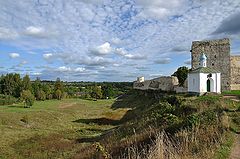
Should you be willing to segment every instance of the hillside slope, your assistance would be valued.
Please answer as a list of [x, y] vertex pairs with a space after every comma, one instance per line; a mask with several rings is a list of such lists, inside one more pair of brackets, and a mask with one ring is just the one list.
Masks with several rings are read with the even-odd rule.
[[[90, 147], [80, 150], [81, 154], [81, 157], [90, 158], [99, 158], [106, 156], [113, 158], [157, 158], [161, 157], [168, 158], [173, 155], [176, 158], [211, 158], [222, 153], [217, 151], [222, 144], [227, 140], [225, 137], [231, 125], [231, 121], [228, 115], [228, 110], [238, 108], [238, 103], [230, 100], [224, 99], [220, 96], [210, 95], [199, 97], [189, 97], [182, 95], [167, 94], [167, 93], [152, 91], [138, 91], [134, 90], [116, 100], [112, 107], [113, 109], [124, 108], [132, 109], [125, 114], [121, 120], [114, 122], [118, 126], [117, 128], [102, 134], [99, 140], [95, 143], [95, 147]], [[222, 155], [229, 155], [229, 151]], [[76, 155], [77, 159], [80, 156]]]

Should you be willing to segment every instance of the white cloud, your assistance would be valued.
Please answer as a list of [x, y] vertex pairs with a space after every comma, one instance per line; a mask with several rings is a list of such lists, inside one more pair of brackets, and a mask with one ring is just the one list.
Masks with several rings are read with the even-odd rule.
[[76, 72], [84, 72], [86, 69], [82, 67], [79, 67], [73, 70]]
[[73, 70], [69, 67], [63, 66], [59, 67], [58, 67], [57, 71], [63, 72], [67, 72]]
[[184, 0], [173, 0], [169, 1], [163, 0], [136, 0], [136, 4], [137, 4], [143, 7], [144, 11], [143, 10], [142, 16], [147, 17], [158, 18], [163, 19], [161, 18], [165, 18], [168, 16], [174, 15], [178, 13], [180, 9], [181, 6], [187, 2]]
[[29, 35], [39, 35], [44, 33], [46, 31], [41, 27], [30, 26], [26, 28], [25, 33]]
[[37, 76], [39, 76], [43, 74], [40, 72], [35, 72], [33, 73], [32, 74], [32, 75]]
[[110, 44], [111, 43], [107, 42], [103, 44], [94, 48], [90, 49], [91, 53], [98, 55], [106, 55], [110, 53], [111, 53], [112, 49]]
[[48, 60], [53, 57], [53, 54], [51, 53], [46, 53], [48, 54], [43, 54], [43, 58], [46, 60]]
[[16, 53], [11, 53], [10, 52], [9, 57], [14, 59], [15, 58], [21, 57], [20, 56], [20, 54]]
[[25, 29], [24, 33], [25, 35], [37, 38], [51, 38], [57, 35], [56, 29], [55, 31], [54, 28], [48, 27], [48, 29], [47, 31], [44, 27], [34, 26], [29, 26]]
[[125, 49], [121, 48], [116, 48], [115, 51], [115, 53], [124, 57], [128, 59], [142, 60], [148, 58], [144, 55], [136, 54], [132, 54], [128, 53]]
[[16, 39], [18, 37], [18, 33], [16, 31], [8, 29], [9, 28], [0, 27], [0, 41], [1, 39], [5, 40]]

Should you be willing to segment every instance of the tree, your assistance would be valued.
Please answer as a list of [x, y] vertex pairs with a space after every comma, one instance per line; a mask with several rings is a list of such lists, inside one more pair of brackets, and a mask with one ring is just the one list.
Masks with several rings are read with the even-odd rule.
[[42, 85], [42, 89], [45, 93], [46, 97], [46, 99], [52, 99], [53, 94], [52, 96], [53, 92], [53, 91], [49, 84], [44, 84]]
[[186, 66], [181, 66], [183, 67], [179, 67], [176, 72], [173, 72], [175, 73], [171, 76], [176, 76], [177, 77], [179, 82], [179, 86], [183, 86], [185, 81], [187, 78], [189, 70]]
[[102, 92], [103, 98], [106, 98], [104, 99], [109, 98], [110, 98], [114, 96], [114, 92], [112, 87], [109, 83], [109, 85], [106, 85], [102, 87]]
[[21, 97], [20, 96], [21, 89], [20, 89], [22, 81], [20, 77], [20, 74], [15, 74], [12, 73], [8, 74], [6, 76], [2, 77], [1, 83], [2, 93], [6, 95], [10, 95], [19, 98], [17, 97]]
[[46, 95], [44, 91], [40, 89], [40, 90], [37, 91], [36, 95], [36, 99], [39, 100], [44, 101], [46, 99]]
[[62, 94], [61, 89], [60, 91], [59, 89], [55, 91], [55, 98], [59, 100], [63, 99], [62, 98]]
[[57, 78], [55, 83], [54, 88], [55, 92], [57, 90], [59, 90], [63, 92], [64, 90], [63, 84], [61, 80], [59, 79], [61, 78]]
[[26, 75], [23, 77], [22, 84], [22, 90], [31, 90], [32, 89], [31, 82], [29, 76], [30, 75]]
[[33, 94], [32, 94], [30, 90], [23, 90], [21, 94], [21, 99], [24, 101], [25, 105], [24, 107], [27, 108], [25, 107], [29, 107], [33, 105], [34, 103], [35, 98]]
[[40, 78], [37, 77], [36, 79], [32, 84], [32, 93], [33, 93], [35, 97], [37, 97], [38, 91], [41, 90], [42, 86]]
[[102, 91], [100, 86], [94, 85], [92, 89], [91, 95], [93, 97], [91, 98], [100, 99], [102, 98]]

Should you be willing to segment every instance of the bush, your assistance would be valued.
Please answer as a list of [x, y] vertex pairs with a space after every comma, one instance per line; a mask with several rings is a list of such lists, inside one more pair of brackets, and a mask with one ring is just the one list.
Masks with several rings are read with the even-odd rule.
[[7, 95], [2, 95], [1, 93], [0, 98], [0, 105], [10, 105], [17, 102], [17, 99], [11, 96]]
[[188, 127], [192, 127], [198, 125], [200, 122], [199, 116], [196, 114], [191, 114], [193, 115], [189, 115], [186, 120], [186, 126]]
[[24, 102], [25, 103], [24, 107], [29, 107], [33, 105], [34, 103], [35, 98], [33, 94], [32, 95], [31, 91], [27, 90], [24, 90], [21, 94], [21, 98]]

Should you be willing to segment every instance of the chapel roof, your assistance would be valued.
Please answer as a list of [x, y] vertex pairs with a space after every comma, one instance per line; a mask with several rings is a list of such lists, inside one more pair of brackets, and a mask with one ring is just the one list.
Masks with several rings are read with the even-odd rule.
[[196, 69], [190, 71], [189, 73], [220, 73], [220, 71], [218, 71], [212, 68], [206, 67], [200, 67]]

